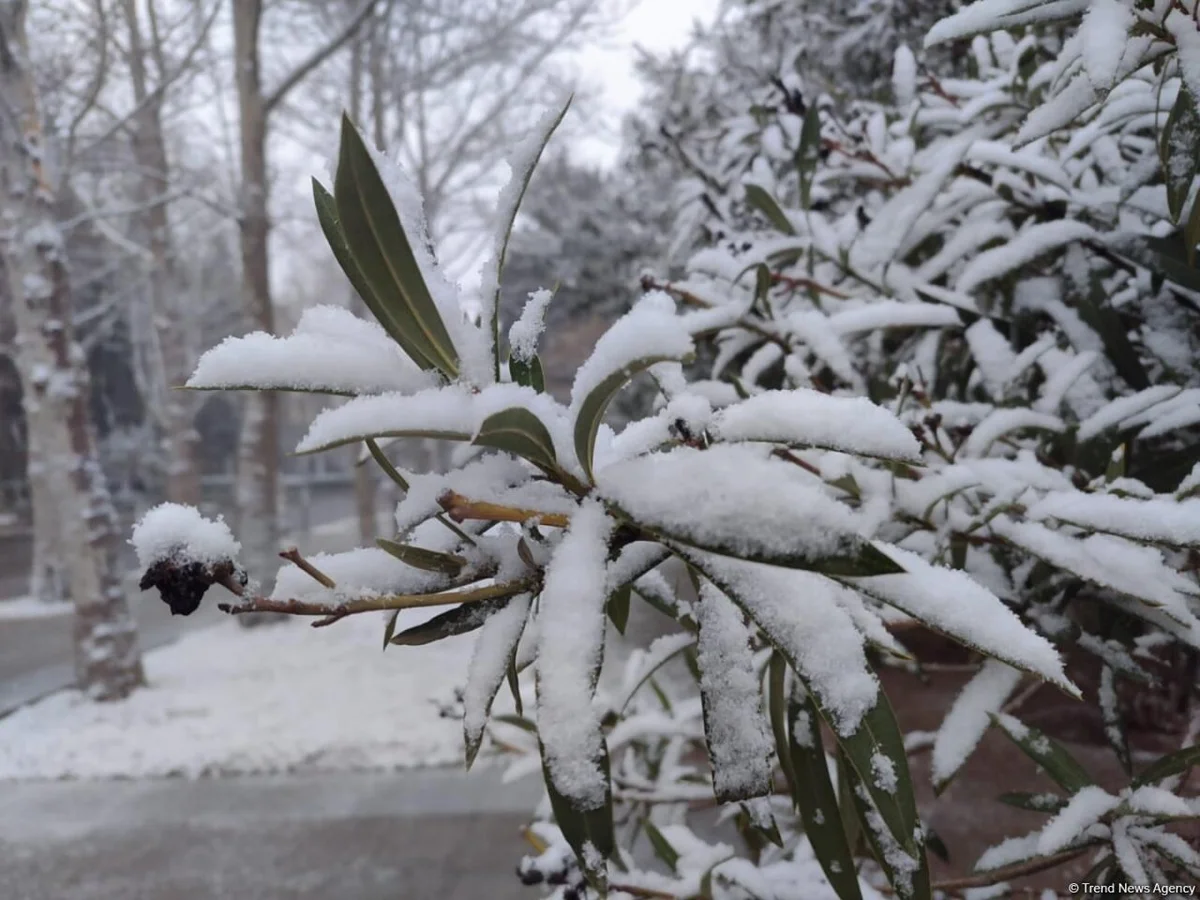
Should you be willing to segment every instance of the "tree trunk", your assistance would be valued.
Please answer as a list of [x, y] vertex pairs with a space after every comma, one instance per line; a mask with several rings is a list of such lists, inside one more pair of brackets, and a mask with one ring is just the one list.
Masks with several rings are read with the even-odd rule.
[[32, 558], [30, 566], [29, 596], [48, 603], [67, 602], [70, 598], [57, 537], [59, 532], [47, 467], [38, 440], [40, 436], [29, 430], [27, 442], [27, 481], [29, 488], [32, 519]]
[[163, 92], [152, 93], [147, 79], [147, 50], [139, 20], [136, 0], [123, 0], [128, 36], [129, 70], [136, 110], [133, 149], [141, 174], [136, 193], [142, 227], [150, 250], [150, 266], [147, 274], [152, 321], [158, 342], [157, 351], [161, 358], [158, 395], [154, 399], [152, 414], [160, 427], [168, 466], [166, 492], [168, 500], [195, 506], [202, 500], [197, 458], [199, 436], [194, 423], [196, 404], [191, 394], [171, 388], [185, 383], [191, 371], [186, 339], [184, 311], [177, 299], [179, 291], [167, 204], [160, 201], [169, 183], [170, 172], [162, 121]]
[[[373, 460], [358, 466], [357, 461], [361, 448], [356, 445], [353, 449], [352, 461], [354, 476], [355, 504], [360, 542], [363, 546], [374, 546], [378, 533], [376, 506], [377, 479]], [[364, 73], [363, 44], [361, 40], [354, 43], [351, 49], [349, 97], [349, 111], [352, 119], [361, 127], [362, 105], [362, 86]], [[368, 309], [362, 299], [351, 289], [350, 309], [357, 315], [369, 317]], [[372, 46], [376, 42], [372, 34]]]
[[[240, 127], [240, 151], [242, 182], [240, 237], [244, 306], [253, 329], [274, 333], [274, 316], [269, 283], [269, 242], [268, 187], [266, 160], [266, 108], [260, 74], [259, 34], [262, 10], [261, 0], [233, 0], [236, 79]], [[278, 393], [257, 391], [246, 397], [239, 443], [235, 501], [239, 533], [245, 552], [245, 560], [252, 576], [268, 585], [276, 570], [280, 536], [278, 513], [280, 403]]]
[[63, 238], [54, 216], [55, 190], [44, 168], [45, 151], [35, 85], [30, 71], [25, 30], [26, 3], [9, 1], [0, 5], [0, 109], [0, 181], [0, 254], [9, 290], [17, 336], [15, 358], [22, 385], [28, 428], [43, 463], [49, 497], [57, 518], [57, 551], [75, 607], [74, 640], [77, 685], [97, 701], [123, 698], [144, 681], [135, 627], [116, 570], [117, 543], [116, 516], [99, 462], [88, 414], [88, 379], [86, 359], [73, 334], [71, 297]]

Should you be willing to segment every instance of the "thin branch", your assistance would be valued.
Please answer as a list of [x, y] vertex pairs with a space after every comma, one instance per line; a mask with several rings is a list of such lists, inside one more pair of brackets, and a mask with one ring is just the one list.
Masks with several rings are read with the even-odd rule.
[[453, 491], [447, 491], [438, 498], [438, 503], [455, 522], [462, 522], [468, 519], [521, 523], [536, 521], [549, 527], [566, 528], [569, 524], [569, 518], [563, 514], [509, 507], [493, 503], [472, 501]]
[[1064, 863], [1086, 851], [1093, 843], [1089, 843], [1048, 856], [1035, 858], [973, 875], [941, 881], [933, 885], [934, 890], [949, 891], [959, 891], [971, 888], [989, 886], [1004, 881], [1037, 873]]
[[284, 99], [291, 90], [353, 37], [375, 7], [377, 0], [364, 0], [363, 4], [348, 20], [341, 30], [294, 68], [274, 90], [264, 98], [263, 107], [264, 115], [268, 115]]
[[334, 580], [318, 569], [301, 555], [298, 548], [294, 547], [279, 553], [279, 556], [291, 562], [327, 589], [336, 589], [336, 584]]
[[[373, 596], [350, 599], [335, 605], [321, 602], [292, 599], [278, 600], [257, 595], [247, 596], [241, 590], [242, 602], [233, 604], [218, 604], [218, 610], [234, 615], [256, 612], [272, 612], [292, 615], [322, 617], [315, 627], [328, 624], [350, 615], [366, 612], [424, 608], [490, 600], [514, 596], [528, 591], [537, 584], [534, 578], [525, 579], [488, 585], [472, 589], [425, 594]], [[230, 584], [222, 583], [227, 589]]]

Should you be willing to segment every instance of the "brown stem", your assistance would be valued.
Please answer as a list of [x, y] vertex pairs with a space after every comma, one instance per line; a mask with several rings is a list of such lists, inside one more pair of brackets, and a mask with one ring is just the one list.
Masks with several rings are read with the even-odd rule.
[[234, 615], [252, 612], [272, 612], [293, 615], [322, 617], [313, 627], [320, 627], [331, 624], [347, 616], [364, 612], [424, 608], [495, 599], [513, 596], [533, 588], [536, 580], [531, 578], [485, 586], [469, 590], [454, 590], [436, 593], [353, 598], [332, 606], [327, 603], [290, 599], [280, 600], [259, 596], [244, 597], [240, 604], [218, 604], [221, 611]]
[[1037, 873], [1064, 863], [1084, 852], [1091, 845], [1089, 844], [1044, 857], [1039, 857], [973, 875], [940, 881], [933, 885], [934, 890], [948, 891], [963, 890], [976, 887], [982, 887]]
[[811, 289], [817, 292], [841, 299], [850, 299], [850, 295], [805, 277], [793, 277], [784, 275], [780, 273], [771, 273], [771, 283], [781, 284], [794, 289]]
[[453, 491], [447, 491], [438, 498], [438, 503], [455, 522], [462, 522], [469, 519], [522, 523], [536, 520], [549, 527], [566, 528], [569, 524], [569, 519], [566, 515], [504, 506], [499, 504], [472, 501]]
[[304, 558], [296, 547], [294, 547], [279, 553], [279, 556], [291, 562], [326, 588], [335, 589], [337, 584], [328, 576], [322, 572]]

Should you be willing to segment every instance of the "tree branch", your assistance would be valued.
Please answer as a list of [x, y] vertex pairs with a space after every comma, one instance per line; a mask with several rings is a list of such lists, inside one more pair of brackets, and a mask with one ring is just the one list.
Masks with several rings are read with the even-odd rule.
[[273, 91], [264, 98], [263, 109], [265, 115], [269, 115], [296, 85], [323, 63], [355, 35], [375, 7], [377, 0], [364, 0], [361, 6], [347, 21], [343, 28], [328, 41], [295, 67]]
[[[293, 615], [322, 617], [321, 621], [314, 623], [314, 627], [331, 624], [349, 615], [365, 612], [425, 608], [489, 600], [514, 596], [528, 591], [536, 585], [536, 578], [526, 578], [514, 581], [498, 583], [467, 590], [456, 590], [426, 594], [372, 596], [349, 599], [337, 604], [293, 599], [278, 600], [257, 595], [246, 596], [242, 591], [234, 591], [242, 596], [241, 603], [218, 603], [218, 609], [232, 615], [256, 612], [272, 612]], [[229, 590], [232, 584], [221, 582]]]
[[453, 491], [447, 491], [438, 498], [438, 503], [454, 521], [461, 522], [470, 519], [522, 523], [530, 521], [537, 521], [549, 527], [566, 528], [569, 524], [569, 518], [563, 514], [508, 507], [493, 503], [472, 501]]

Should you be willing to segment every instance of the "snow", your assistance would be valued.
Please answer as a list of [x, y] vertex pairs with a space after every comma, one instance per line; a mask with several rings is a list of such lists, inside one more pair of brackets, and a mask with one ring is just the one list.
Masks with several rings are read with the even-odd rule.
[[285, 565], [279, 570], [271, 597], [275, 599], [298, 599], [310, 602], [324, 602], [333, 607], [346, 598], [398, 594], [432, 593], [448, 586], [445, 575], [411, 567], [380, 548], [367, 546], [340, 553], [318, 553], [305, 558], [316, 568], [334, 581], [336, 589], [326, 588], [296, 565]]
[[496, 693], [504, 680], [529, 616], [532, 597], [527, 593], [510, 599], [504, 607], [490, 615], [479, 631], [468, 669], [464, 697], [463, 733], [468, 747], [479, 746]]
[[1195, 592], [1195, 586], [1165, 565], [1160, 552], [1152, 548], [1139, 546], [1121, 538], [1100, 534], [1077, 538], [1035, 522], [1016, 522], [1004, 516], [998, 516], [990, 524], [994, 532], [1037, 557], [1092, 582], [1126, 594], [1154, 607], [1158, 607], [1181, 623], [1192, 623], [1196, 619], [1188, 610], [1181, 592]]
[[864, 398], [833, 397], [807, 388], [788, 391], [768, 391], [722, 409], [714, 417], [713, 432], [716, 439], [730, 441], [768, 441], [817, 447], [890, 459], [920, 461], [920, 445], [906, 426], [887, 410]]
[[738, 445], [716, 445], [706, 450], [682, 447], [609, 466], [596, 475], [600, 495], [616, 505], [644, 526], [698, 547], [741, 555], [801, 557], [814, 560], [847, 550], [856, 530], [854, 514], [815, 486], [799, 481], [792, 466], [769, 460], [761, 448]]
[[325, 410], [314, 418], [305, 436], [297, 445], [296, 453], [308, 453], [362, 440], [366, 437], [392, 434], [453, 435], [462, 440], [470, 439], [480, 423], [474, 409], [474, 396], [463, 387], [449, 386], [406, 395], [395, 393], [357, 397], [340, 406]]
[[74, 614], [75, 609], [71, 602], [62, 602], [46, 601], [30, 596], [23, 596], [11, 599], [0, 599], [0, 621], [14, 621], [55, 617]]
[[1094, 229], [1085, 223], [1069, 219], [1064, 219], [1028, 226], [1004, 245], [981, 252], [969, 261], [956, 280], [955, 287], [958, 291], [968, 294], [987, 281], [1003, 276], [1043, 255], [1074, 242], [1096, 236]]
[[1076, 491], [1048, 493], [1026, 511], [1027, 518], [1035, 520], [1056, 519], [1089, 529], [1126, 536], [1142, 541], [1160, 542], [1176, 546], [1200, 546], [1200, 500], [1148, 499], [1133, 499], [1107, 494], [1092, 494]]
[[353, 616], [329, 628], [315, 630], [297, 619], [264, 629], [246, 629], [229, 620], [144, 655], [148, 685], [118, 703], [94, 703], [73, 690], [60, 692], [0, 720], [0, 779], [195, 777], [308, 770], [337, 771], [404, 768], [461, 763], [462, 739], [459, 721], [441, 716], [438, 706], [451, 700], [454, 685], [461, 682], [469, 657], [471, 641], [455, 638], [424, 646], [378, 651], [383, 620], [376, 615]]
[[1119, 425], [1124, 421], [1138, 415], [1155, 406], [1178, 395], [1181, 389], [1172, 385], [1155, 385], [1131, 395], [1113, 400], [1080, 423], [1077, 436], [1079, 441], [1087, 441], [1108, 429]]
[[998, 712], [1022, 678], [1022, 672], [1000, 661], [989, 659], [956, 697], [936, 735], [932, 753], [932, 776], [935, 784], [944, 784], [960, 769], [983, 736], [991, 723], [991, 714]]
[[146, 512], [134, 526], [130, 543], [134, 546], [140, 568], [149, 568], [160, 560], [175, 559], [212, 564], [224, 561], [236, 561], [241, 548], [222, 518], [206, 519], [194, 507], [173, 503], [163, 503]]
[[651, 291], [643, 296], [632, 310], [616, 321], [600, 338], [590, 356], [578, 370], [571, 390], [571, 411], [576, 415], [587, 397], [611, 375], [625, 370], [642, 360], [683, 359], [693, 352], [693, 341], [682, 320], [675, 312], [675, 301], [663, 291]]
[[242, 337], [229, 337], [202, 355], [186, 385], [190, 388], [217, 389], [248, 388], [298, 390], [361, 394], [395, 391], [408, 394], [435, 385], [435, 375], [420, 370], [376, 322], [361, 320], [344, 308], [321, 305], [305, 310], [291, 336], [281, 339], [259, 331]]
[[553, 296], [552, 291], [542, 288], [529, 293], [520, 317], [510, 326], [509, 341], [511, 355], [518, 360], [529, 361], [536, 355], [538, 340], [545, 328], [545, 315]]
[[1129, 33], [1135, 21], [1133, 11], [1119, 0], [1092, 0], [1078, 33], [1084, 61], [1089, 78], [1096, 89], [1106, 89], [1111, 87], [1116, 78], [1119, 65], [1126, 49]]
[[[866, 660], [862, 636], [835, 597], [840, 588], [828, 579], [812, 573], [735, 560], [707, 553], [689, 552], [684, 555], [750, 614], [754, 621], [784, 653], [831, 718], [831, 724], [843, 737], [853, 733], [877, 700], [878, 683]], [[804, 598], [800, 605], [795, 598]]]
[[548, 771], [558, 791], [581, 811], [602, 807], [608, 792], [608, 783], [600, 766], [604, 740], [599, 714], [593, 702], [596, 676], [601, 663], [605, 633], [605, 621], [607, 541], [615, 525], [598, 502], [590, 501], [581, 505], [548, 564], [539, 607], [537, 657], [538, 725]]
[[1025, 626], [1013, 611], [994, 595], [962, 572], [931, 565], [915, 553], [875, 541], [876, 546], [904, 568], [906, 573], [843, 579], [848, 583], [881, 601], [892, 605], [932, 628], [1013, 666], [1031, 672], [1077, 696], [1078, 691], [1065, 676], [1061, 661], [1050, 642]]
[[907, 107], [915, 98], [917, 86], [917, 64], [915, 56], [907, 46], [901, 45], [897, 49], [894, 57], [892, 79], [893, 95], [898, 106]]
[[1081, 839], [1088, 828], [1100, 820], [1120, 804], [1120, 800], [1097, 786], [1088, 786], [1081, 789], [1071, 797], [1067, 805], [1044, 826], [1037, 838], [1036, 848], [1038, 855], [1052, 855]]
[[966, 457], [981, 457], [986, 455], [996, 441], [1008, 434], [1021, 429], [1032, 428], [1060, 432], [1066, 428], [1065, 423], [1058, 417], [1047, 412], [1042, 412], [1022, 407], [996, 409], [977, 425], [963, 445], [962, 454]]
[[702, 586], [697, 611], [699, 634], [697, 654], [705, 716], [705, 727], [713, 770], [714, 790], [718, 798], [744, 798], [766, 796], [771, 788], [773, 744], [762, 706], [759, 681], [750, 647], [751, 633], [737, 607], [710, 583]]

